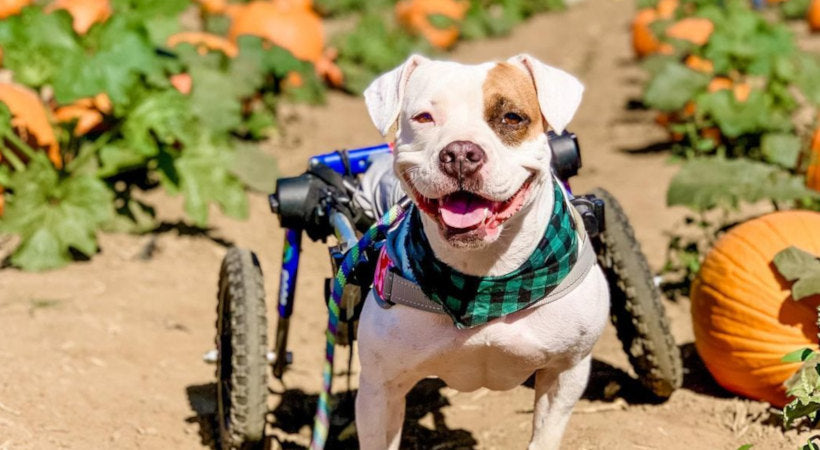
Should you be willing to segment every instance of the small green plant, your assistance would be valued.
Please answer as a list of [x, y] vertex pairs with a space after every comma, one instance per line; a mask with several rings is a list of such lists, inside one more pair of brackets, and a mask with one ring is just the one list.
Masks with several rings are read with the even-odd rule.
[[[783, 408], [784, 424], [788, 427], [799, 421], [805, 421], [811, 426], [815, 426], [818, 422], [818, 411], [820, 411], [820, 355], [814, 350], [807, 348], [801, 348], [786, 355], [782, 358], [782, 362], [793, 363], [802, 363], [801, 367], [786, 383], [787, 395], [794, 398]], [[786, 281], [792, 283], [791, 290], [794, 301], [799, 301], [814, 296], [820, 295], [820, 259], [809, 253], [794, 247], [790, 247], [782, 251], [775, 256], [774, 265]], [[810, 440], [802, 446], [800, 450], [820, 450], [818, 444]], [[818, 308], [818, 322], [820, 325], [820, 308]]]

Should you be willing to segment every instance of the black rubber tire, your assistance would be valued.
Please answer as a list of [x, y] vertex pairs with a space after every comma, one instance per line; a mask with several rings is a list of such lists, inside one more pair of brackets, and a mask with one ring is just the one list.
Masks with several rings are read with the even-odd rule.
[[610, 288], [611, 302], [611, 318], [624, 349], [641, 383], [658, 398], [668, 398], [674, 390], [681, 386], [683, 378], [682, 361], [680, 352], [669, 329], [669, 325], [658, 287], [654, 283], [654, 278], [626, 215], [617, 200], [608, 192], [600, 187], [589, 192], [605, 202], [605, 231], [593, 239], [599, 263], [605, 274]]
[[247, 450], [264, 448], [268, 390], [267, 381], [267, 317], [262, 273], [256, 255], [245, 249], [231, 247], [222, 261], [219, 279], [216, 344], [218, 352], [216, 375], [217, 379], [217, 417], [220, 437], [219, 442], [223, 450]]

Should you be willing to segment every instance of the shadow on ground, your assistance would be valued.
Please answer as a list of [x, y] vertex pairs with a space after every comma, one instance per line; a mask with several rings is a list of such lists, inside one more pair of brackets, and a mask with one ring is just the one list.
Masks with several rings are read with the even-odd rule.
[[[439, 392], [445, 385], [441, 380], [427, 379], [417, 384], [407, 397], [407, 410], [401, 448], [406, 449], [466, 449], [475, 447], [478, 443], [468, 430], [448, 428], [441, 409], [450, 405], [449, 400]], [[268, 423], [279, 440], [269, 447], [288, 449], [305, 449], [304, 442], [297, 442], [287, 437], [296, 435], [305, 427], [312, 427], [318, 396], [298, 389], [288, 389], [283, 392], [271, 394], [279, 397], [277, 407], [268, 413]], [[612, 402], [619, 398], [631, 405], [642, 404], [659, 404], [665, 401], [654, 396], [626, 371], [599, 360], [593, 360], [589, 383], [582, 398], [593, 401]], [[186, 390], [193, 415], [185, 420], [189, 423], [198, 423], [201, 444], [215, 448], [215, 438], [218, 434], [218, 425], [216, 419], [216, 383], [189, 386]], [[356, 391], [352, 390], [334, 396], [331, 401], [332, 410], [328, 449], [358, 449], [354, 418], [354, 403]], [[702, 394], [720, 398], [732, 398], [733, 394], [721, 388], [713, 379], [696, 352], [692, 343], [680, 346], [685, 374], [682, 388]], [[423, 426], [420, 420], [429, 414], [432, 418], [432, 429], [428, 419]], [[532, 378], [524, 385], [532, 387]]]
[[[476, 446], [477, 442], [470, 432], [462, 429], [452, 429], [447, 426], [441, 409], [449, 405], [449, 400], [439, 392], [445, 385], [441, 380], [427, 379], [417, 384], [407, 397], [407, 409], [401, 445], [401, 449], [470, 449]], [[318, 396], [314, 394], [309, 394], [297, 389], [290, 389], [272, 395], [281, 397], [276, 408], [269, 413], [268, 421], [277, 436], [295, 435], [305, 426], [312, 427]], [[185, 420], [189, 423], [198, 423], [201, 444], [214, 448], [218, 431], [216, 416], [216, 383], [189, 386], [186, 390], [193, 415]], [[354, 423], [354, 402], [356, 390], [333, 396], [330, 430], [326, 449], [358, 449], [357, 438]], [[304, 443], [292, 441], [284, 437], [276, 443], [271, 442], [270, 448], [305, 449]], [[423, 426], [419, 421], [429, 413], [432, 417], [432, 430], [428, 424]]]
[[[621, 369], [599, 360], [593, 360], [589, 383], [582, 398], [594, 401], [613, 401], [617, 398], [621, 398], [629, 404], [660, 404], [666, 400], [658, 398], [641, 385], [640, 381]], [[719, 386], [708, 371], [692, 343], [679, 346], [683, 363], [684, 376], [682, 388], [701, 394], [719, 398], [731, 398], [736, 396]]]

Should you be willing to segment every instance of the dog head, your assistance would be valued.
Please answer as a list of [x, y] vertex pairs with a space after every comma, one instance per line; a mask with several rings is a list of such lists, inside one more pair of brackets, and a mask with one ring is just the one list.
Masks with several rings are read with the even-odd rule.
[[455, 248], [481, 248], [496, 241], [507, 223], [515, 218], [520, 210], [528, 207], [544, 189], [551, 189], [550, 151], [546, 133], [550, 128], [560, 134], [572, 118], [580, 103], [583, 87], [577, 79], [565, 72], [542, 63], [528, 55], [519, 55], [506, 61], [471, 65], [431, 60], [415, 54], [400, 66], [376, 79], [365, 91], [366, 105], [374, 123], [385, 137], [397, 124], [394, 168], [404, 188], [426, 217], [426, 223], [434, 222], [442, 239]]

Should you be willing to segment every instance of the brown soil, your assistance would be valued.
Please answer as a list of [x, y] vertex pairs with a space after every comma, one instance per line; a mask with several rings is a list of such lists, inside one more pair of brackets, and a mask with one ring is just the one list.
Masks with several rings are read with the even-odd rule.
[[[146, 236], [105, 234], [100, 237], [102, 251], [89, 262], [76, 263], [62, 270], [39, 274], [0, 270], [0, 449], [53, 448], [204, 448], [212, 442], [214, 368], [201, 361], [201, 355], [213, 347], [216, 283], [220, 261], [229, 243], [256, 250], [265, 273], [272, 336], [282, 233], [262, 194], [252, 194], [250, 219], [241, 223], [213, 212], [213, 227], [205, 232], [184, 226], [180, 199], [151, 194], [167, 230]], [[639, 151], [665, 139], [664, 133], [653, 125], [650, 113], [625, 109], [628, 100], [639, 96], [643, 73], [633, 61], [627, 32], [634, 2], [625, 0], [588, 0], [563, 13], [543, 15], [527, 22], [508, 38], [463, 44], [451, 56], [466, 63], [505, 57], [524, 51], [578, 75], [587, 85], [584, 103], [571, 128], [581, 136], [585, 167], [573, 186], [579, 193], [600, 184], [615, 194], [624, 205], [653, 269], [663, 263], [667, 236], [685, 212], [664, 207], [665, 187], [675, 170], [663, 152]], [[685, 299], [666, 303], [675, 336], [684, 353], [687, 372], [684, 387], [663, 404], [646, 401], [630, 375], [631, 371], [614, 331], [610, 327], [593, 352], [596, 360], [589, 391], [577, 406], [566, 433], [563, 449], [734, 449], [749, 442], [761, 449], [796, 448], [808, 435], [783, 431], [766, 404], [736, 398], [714, 385], [693, 350], [689, 304]], [[526, 448], [530, 430], [533, 390], [523, 387], [507, 392], [458, 393], [435, 383], [425, 382], [412, 394], [405, 443], [417, 448]], [[312, 410], [319, 387], [326, 315], [322, 297], [322, 279], [330, 274], [325, 249], [321, 244], [305, 243], [291, 338], [295, 361], [282, 382], [271, 382], [271, 432], [290, 449], [307, 443]], [[332, 93], [323, 108], [291, 107], [282, 115], [286, 133], [271, 149], [279, 158], [283, 176], [303, 171], [307, 156], [336, 148], [369, 145], [381, 140], [369, 121], [361, 99]], [[349, 420], [350, 404], [342, 394], [338, 422]], [[148, 246], [155, 249], [149, 260], [139, 258]], [[335, 382], [340, 392], [345, 390], [344, 375]], [[338, 361], [346, 361], [346, 350], [341, 350]]]

